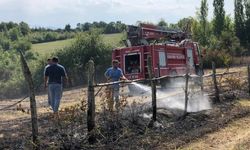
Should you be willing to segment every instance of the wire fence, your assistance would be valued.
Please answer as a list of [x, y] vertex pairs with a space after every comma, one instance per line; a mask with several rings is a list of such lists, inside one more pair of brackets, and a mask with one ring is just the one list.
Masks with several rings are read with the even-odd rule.
[[[128, 124], [139, 123], [140, 125], [140, 119], [146, 119], [151, 121], [146, 124], [141, 123], [142, 128], [157, 125], [156, 123], [160, 118], [157, 116], [161, 109], [165, 109], [173, 111], [167, 115], [177, 115], [180, 117], [184, 117], [191, 112], [207, 109], [204, 105], [208, 96], [211, 97], [214, 102], [221, 102], [227, 98], [234, 98], [242, 94], [248, 95], [250, 86], [249, 81], [249, 67], [244, 67], [243, 71], [230, 71], [230, 69], [223, 72], [216, 73], [217, 70], [210, 73], [206, 73], [202, 76], [192, 75], [188, 73], [183, 75], [154, 77], [150, 79], [139, 79], [127, 81], [121, 81], [95, 84], [90, 71], [89, 78], [93, 80], [89, 82], [88, 90], [86, 95], [81, 94], [86, 100], [87, 110], [87, 118], [86, 125], [87, 123], [89, 141], [90, 143], [95, 141], [96, 135], [104, 137], [103, 142], [111, 142], [115, 143], [123, 134], [116, 134], [114, 128], [118, 128], [121, 126], [131, 126]], [[120, 84], [119, 95], [118, 105], [113, 99], [113, 95], [112, 86], [116, 84]], [[0, 109], [0, 111], [5, 111], [23, 102], [28, 98], [28, 96]], [[161, 81], [166, 80], [166, 86], [162, 87]], [[76, 92], [71, 94], [79, 93], [79, 91]], [[81, 98], [78, 97], [79, 103]], [[124, 121], [124, 125], [120, 123]], [[64, 94], [65, 97], [68, 94]]]
[[[169, 109], [174, 108], [180, 110], [179, 114], [182, 119], [190, 112], [194, 111], [195, 106], [195, 111], [198, 111], [209, 108], [204, 108], [204, 103], [209, 103], [209, 101], [203, 101], [209, 97], [212, 98], [214, 103], [218, 103], [230, 98], [233, 99], [243, 94], [248, 95], [248, 88], [250, 87], [249, 80], [249, 66], [242, 71], [229, 71], [229, 69], [223, 72], [217, 73], [214, 63], [212, 73], [208, 73], [202, 76], [192, 75], [187, 72], [185, 75], [169, 75], [158, 77], [152, 77], [149, 79], [141, 79], [129, 81], [120, 81], [90, 85], [88, 86], [99, 87], [98, 94], [101, 90], [99, 89], [105, 89], [100, 95], [96, 94], [90, 100], [96, 104], [101, 104], [101, 112], [110, 112], [111, 117], [112, 119], [115, 105], [114, 97], [110, 86], [117, 84], [123, 85], [120, 90], [120, 95], [121, 97], [119, 103], [120, 108], [115, 111], [119, 116], [119, 118], [129, 117], [136, 121], [138, 117], [147, 113], [151, 120], [148, 126], [154, 126], [154, 124], [157, 120], [157, 108], [165, 108]], [[159, 83], [163, 80], [168, 81], [165, 89], [160, 87], [157, 83]], [[95, 119], [88, 115], [89, 119], [92, 120], [92, 125], [94, 125], [88, 129], [93, 129], [95, 125]], [[87, 110], [93, 110], [90, 112], [95, 113], [94, 108], [89, 105]], [[148, 82], [148, 87], [139, 83], [141, 82]], [[89, 89], [89, 93], [94, 92]], [[107, 117], [107, 113], [103, 113]], [[116, 122], [113, 119], [112, 122]]]

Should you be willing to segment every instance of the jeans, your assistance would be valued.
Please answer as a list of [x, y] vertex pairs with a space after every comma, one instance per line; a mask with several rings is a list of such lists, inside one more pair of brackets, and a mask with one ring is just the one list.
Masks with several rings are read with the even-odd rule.
[[119, 87], [113, 87], [112, 92], [112, 98], [115, 103], [115, 107], [117, 111], [118, 110], [120, 105], [119, 100]]
[[49, 89], [48, 95], [51, 107], [52, 107], [53, 112], [58, 112], [59, 107], [61, 98], [62, 96], [62, 84], [49, 84], [48, 87], [48, 91]]
[[119, 88], [113, 88], [112, 91], [113, 95], [113, 99], [115, 102], [119, 102]]

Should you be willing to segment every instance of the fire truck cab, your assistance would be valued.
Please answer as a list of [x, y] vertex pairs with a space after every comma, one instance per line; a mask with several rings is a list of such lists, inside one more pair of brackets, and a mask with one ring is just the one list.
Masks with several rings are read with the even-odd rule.
[[[124, 75], [130, 80], [148, 78], [149, 76], [147, 63], [149, 55], [151, 58], [154, 77], [158, 77], [168, 75], [178, 75], [186, 73], [187, 67], [189, 68], [189, 73], [196, 73], [199, 68], [199, 50], [198, 43], [185, 39], [181, 39], [181, 35], [184, 33], [175, 33], [179, 35], [174, 35], [174, 31], [169, 31], [157, 29], [157, 26], [141, 24], [136, 30], [135, 30], [133, 25], [133, 34], [128, 30], [128, 41], [129, 39], [128, 47], [121, 48], [117, 48], [112, 51], [112, 59], [116, 59], [120, 61], [120, 67], [123, 71]], [[146, 42], [155, 39], [159, 39], [163, 37], [175, 37], [174, 41], [168, 42], [163, 42], [157, 43], [155, 42], [152, 44]], [[178, 41], [175, 40], [178, 38]]]

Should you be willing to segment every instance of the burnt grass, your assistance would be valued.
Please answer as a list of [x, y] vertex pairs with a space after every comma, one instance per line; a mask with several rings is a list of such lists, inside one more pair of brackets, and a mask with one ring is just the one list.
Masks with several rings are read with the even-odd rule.
[[[246, 116], [250, 114], [250, 107], [240, 105], [236, 99], [228, 101], [222, 101], [221, 103], [215, 104], [211, 110], [187, 114], [185, 117], [174, 117], [163, 113], [157, 114], [157, 123], [152, 127], [148, 127], [151, 118], [142, 118], [142, 111], [126, 113], [118, 112], [110, 112], [106, 111], [96, 114], [96, 125], [95, 129], [88, 135], [87, 128], [86, 112], [76, 107], [61, 111], [60, 122], [54, 120], [50, 113], [39, 116], [39, 148], [42, 149], [175, 149], [204, 136], [205, 134], [213, 132], [228, 125], [230, 122]], [[0, 141], [0, 149], [31, 149], [34, 144], [32, 143], [31, 130], [31, 124], [29, 119], [15, 121], [2, 125], [0, 131], [3, 135], [3, 137]], [[90, 136], [95, 137], [94, 143], [90, 144], [88, 140]], [[150, 110], [148, 110], [143, 113], [151, 114]]]

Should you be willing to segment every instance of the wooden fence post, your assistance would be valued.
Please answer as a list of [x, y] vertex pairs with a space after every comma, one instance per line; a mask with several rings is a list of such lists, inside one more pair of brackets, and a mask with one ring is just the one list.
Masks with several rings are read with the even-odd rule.
[[204, 85], [203, 80], [203, 75], [201, 73], [200, 78], [200, 85], [202, 96], [204, 93], [203, 94], [204, 89]]
[[94, 136], [93, 130], [95, 127], [95, 104], [94, 87], [94, 62], [93, 60], [89, 60], [88, 64], [88, 102], [87, 119], [87, 126], [89, 134], [89, 138], [88, 140], [90, 144], [91, 144], [95, 143], [96, 139], [95, 138], [95, 134]]
[[203, 84], [203, 73], [204, 75], [203, 66], [203, 62], [202, 53], [200, 49], [199, 50], [199, 71], [200, 81], [200, 85], [202, 93], [203, 94], [204, 87]]
[[188, 85], [189, 77], [188, 70], [185, 76], [185, 104], [184, 113], [184, 117], [187, 113], [187, 109], [188, 101]]
[[157, 111], [156, 108], [157, 110], [156, 101], [156, 80], [152, 80], [152, 79], [154, 76], [152, 68], [152, 64], [151, 57], [148, 57], [147, 62], [148, 68], [149, 78], [151, 83], [152, 97], [152, 102], [153, 114], [152, 119], [154, 123], [156, 120], [156, 115]]
[[248, 91], [250, 95], [250, 66], [249, 64], [247, 68], [248, 76]]
[[35, 90], [33, 81], [31, 73], [26, 61], [23, 54], [21, 50], [20, 51], [20, 56], [22, 68], [25, 79], [28, 83], [29, 88], [30, 104], [31, 113], [32, 129], [32, 134], [34, 145], [33, 149], [37, 149], [39, 148], [38, 133], [37, 113], [36, 106], [35, 94]]
[[216, 63], [212, 62], [212, 66], [213, 74], [212, 76], [214, 85], [215, 93], [215, 102], [220, 102], [219, 94], [219, 90], [217, 84], [216, 73], [216, 69], [215, 64]]

